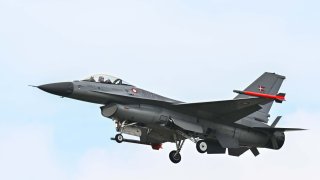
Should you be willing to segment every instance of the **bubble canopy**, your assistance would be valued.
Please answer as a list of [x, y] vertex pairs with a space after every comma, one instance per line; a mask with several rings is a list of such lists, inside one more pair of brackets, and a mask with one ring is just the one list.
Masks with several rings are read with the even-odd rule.
[[83, 81], [92, 82], [108, 84], [121, 85], [125, 85], [132, 86], [132, 85], [121, 79], [110, 75], [102, 74], [94, 74], [96, 75], [89, 76], [89, 77], [82, 80]]

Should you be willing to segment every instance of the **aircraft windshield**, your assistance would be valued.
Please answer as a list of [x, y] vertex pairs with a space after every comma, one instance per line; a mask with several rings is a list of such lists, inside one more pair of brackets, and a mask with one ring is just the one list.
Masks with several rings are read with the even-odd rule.
[[130, 85], [130, 84], [126, 82], [119, 78], [108, 75], [102, 74], [96, 74], [98, 75], [94, 75], [87, 78], [82, 81], [84, 81], [100, 83], [110, 84], [121, 85]]

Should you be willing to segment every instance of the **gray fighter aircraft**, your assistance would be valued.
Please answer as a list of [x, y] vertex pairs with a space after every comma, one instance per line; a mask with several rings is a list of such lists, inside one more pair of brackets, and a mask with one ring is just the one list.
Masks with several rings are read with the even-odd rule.
[[[225, 154], [227, 148], [230, 156], [239, 156], [249, 150], [256, 156], [260, 154], [257, 148], [265, 148], [278, 150], [283, 146], [285, 139], [285, 131], [304, 130], [296, 128], [280, 128], [276, 126], [282, 116], [278, 116], [271, 125], [267, 124], [269, 120], [269, 112], [274, 100], [281, 104], [285, 99], [285, 93], [277, 93], [285, 77], [274, 73], [264, 73], [243, 91], [235, 90], [238, 94], [234, 99], [230, 100], [207, 102], [187, 103], [167, 98], [142, 89], [134, 86], [118, 78], [106, 75], [95, 75], [83, 80], [70, 82], [64, 82], [41, 85], [36, 87], [46, 92], [60, 96], [93, 103], [101, 104], [101, 114], [105, 117], [112, 119], [115, 123], [118, 134], [112, 139], [119, 143], [125, 142], [148, 145], [151, 145], [153, 149], [158, 150], [162, 147], [162, 143], [171, 142], [176, 144], [176, 150], [171, 151], [169, 155], [170, 160], [174, 163], [179, 163], [181, 160], [180, 152], [186, 139], [190, 140], [196, 144], [196, 148], [199, 153], [216, 154]], [[125, 139], [122, 134], [127, 134], [139, 137], [141, 140]]]

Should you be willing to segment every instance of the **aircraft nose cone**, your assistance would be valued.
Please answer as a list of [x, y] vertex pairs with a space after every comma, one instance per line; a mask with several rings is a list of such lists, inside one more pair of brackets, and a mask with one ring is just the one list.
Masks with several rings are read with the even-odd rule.
[[71, 82], [60, 82], [62, 83], [57, 83], [47, 84], [39, 86], [37, 87], [40, 89], [46, 92], [57, 95], [66, 97], [67, 96], [71, 95], [73, 92], [73, 83]]

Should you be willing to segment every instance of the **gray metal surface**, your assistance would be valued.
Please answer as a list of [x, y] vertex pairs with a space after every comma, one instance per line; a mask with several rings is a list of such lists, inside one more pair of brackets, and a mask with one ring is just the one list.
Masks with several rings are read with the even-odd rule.
[[[278, 92], [285, 78], [286, 77], [273, 73], [269, 73], [267, 72], [263, 74], [251, 84], [246, 88], [245, 87], [244, 91], [258, 92], [268, 94], [276, 95]], [[269, 116], [269, 112], [272, 106], [273, 102], [274, 101], [272, 101], [267, 104], [260, 106], [263, 107], [259, 110], [240, 120], [239, 123], [241, 123], [241, 121], [259, 121], [267, 123], [268, 121]], [[240, 94], [239, 94], [233, 99], [237, 99], [248, 98], [251, 96]]]
[[[181, 158], [180, 153], [185, 140], [189, 138], [192, 142], [196, 142], [202, 139], [205, 141], [208, 154], [224, 154], [228, 147], [228, 154], [234, 156], [239, 156], [250, 149], [256, 157], [259, 153], [258, 148], [280, 149], [284, 142], [284, 132], [288, 131], [303, 130], [296, 128], [281, 128], [275, 127], [281, 118], [279, 116], [270, 127], [267, 123], [270, 109], [273, 103], [273, 99], [258, 97], [254, 97], [242, 94], [237, 95], [233, 100], [227, 100], [210, 102], [186, 103], [161, 96], [134, 86], [118, 78], [110, 76], [103, 76], [99, 75], [80, 81], [57, 83], [49, 84], [38, 86], [39, 89], [57, 95], [87, 102], [101, 104], [101, 114], [105, 117], [112, 119], [116, 125], [116, 130], [121, 134], [128, 134], [136, 136], [141, 140], [119, 139], [113, 138], [114, 140], [141, 144], [152, 145], [152, 149], [160, 149], [161, 143], [170, 142], [176, 143], [177, 150], [170, 153], [170, 159], [175, 163], [181, 161], [174, 156]], [[265, 73], [245, 89], [245, 91], [255, 92], [273, 95], [277, 94], [285, 77], [274, 73]]]

